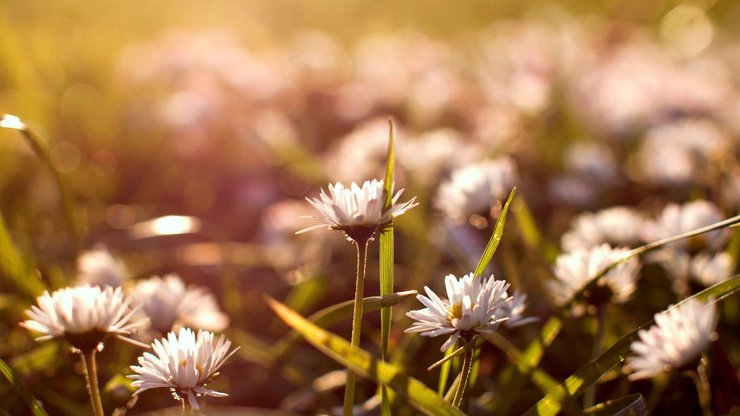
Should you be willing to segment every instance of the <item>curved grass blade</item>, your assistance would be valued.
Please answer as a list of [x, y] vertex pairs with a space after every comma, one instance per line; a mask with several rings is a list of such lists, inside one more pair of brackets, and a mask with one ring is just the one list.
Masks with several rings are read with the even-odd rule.
[[[307, 318], [313, 324], [324, 327], [341, 321], [352, 316], [353, 308], [353, 301], [351, 300], [330, 306], [315, 313]], [[379, 310], [383, 307], [389, 307], [397, 304], [405, 298], [418, 293], [414, 290], [393, 293], [383, 296], [377, 296], [365, 297], [363, 300], [363, 314], [369, 313]], [[292, 331], [277, 341], [272, 349], [275, 360], [281, 360], [292, 349], [296, 342], [300, 340], [301, 334], [296, 331]]]
[[618, 399], [612, 400], [584, 409], [583, 414], [585, 415], [602, 416], [645, 416], [649, 414], [644, 398], [641, 394], [632, 394]]
[[61, 174], [53, 164], [47, 143], [39, 136], [32, 131], [17, 116], [6, 114], [0, 117], [0, 127], [19, 131], [29, 144], [38, 157], [47, 165], [53, 176], [60, 194], [65, 221], [74, 243], [74, 248], [79, 251], [81, 244], [81, 233], [74, 215], [73, 202]]
[[298, 331], [313, 345], [322, 352], [340, 364], [365, 377], [372, 379], [393, 389], [398, 395], [406, 398], [412, 406], [424, 414], [433, 416], [454, 415], [465, 415], [460, 410], [455, 408], [418, 380], [405, 374], [395, 366], [375, 358], [365, 350], [351, 347], [349, 342], [316, 326], [274, 299], [268, 298], [268, 304], [284, 322]]
[[[380, 231], [379, 246], [380, 253], [379, 264], [379, 295], [384, 296], [392, 293], [394, 284], [394, 232], [392, 221]], [[392, 197], [394, 177], [394, 151], [395, 131], [393, 121], [389, 119], [389, 138], [384, 185], [384, 211], [392, 206]], [[382, 307], [381, 312], [381, 359], [388, 362], [388, 345], [391, 327], [392, 311], [391, 307]], [[380, 386], [381, 398], [381, 415], [391, 415], [388, 393], [384, 386]]]
[[516, 193], [516, 186], [511, 191], [503, 208], [497, 220], [491, 237], [479, 261], [473, 275], [482, 277], [488, 265], [492, 259], [494, 254], [497, 249], [503, 234], [505, 222], [510, 205]]
[[35, 416], [48, 416], [47, 414], [38, 402], [23, 384], [16, 376], [12, 368], [1, 359], [0, 360], [0, 371], [4, 376], [15, 388], [19, 393], [23, 399], [28, 405]]
[[16, 286], [17, 290], [29, 299], [34, 299], [44, 291], [45, 287], [43, 283], [38, 279], [32, 271], [32, 267], [27, 263], [24, 257], [20, 254], [11, 237], [6, 226], [4, 219], [0, 213], [0, 271]]
[[[570, 376], [525, 413], [527, 415], [554, 415], [558, 413], [565, 399], [575, 397], [581, 393], [588, 387], [597, 381], [603, 374], [624, 361], [630, 350], [631, 343], [638, 338], [638, 331], [653, 324], [652, 319], [619, 340], [597, 358], [586, 365]], [[719, 301], [740, 291], [740, 274], [731, 279], [717, 284], [678, 303], [682, 304], [690, 299], [705, 301], [712, 299]]]

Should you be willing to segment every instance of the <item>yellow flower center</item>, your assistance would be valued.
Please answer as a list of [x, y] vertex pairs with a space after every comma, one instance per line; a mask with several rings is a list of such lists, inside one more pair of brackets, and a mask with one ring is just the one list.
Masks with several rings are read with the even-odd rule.
[[188, 360], [184, 359], [180, 361], [180, 365], [183, 367], [186, 367], [187, 363], [187, 361]]
[[456, 318], [458, 319], [462, 318], [462, 303], [455, 303], [457, 304], [453, 304], [450, 308], [448, 319], [451, 321]]

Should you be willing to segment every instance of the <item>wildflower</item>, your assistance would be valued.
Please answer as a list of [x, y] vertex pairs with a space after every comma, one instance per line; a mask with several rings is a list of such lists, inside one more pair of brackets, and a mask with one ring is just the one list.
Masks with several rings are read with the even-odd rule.
[[[696, 200], [682, 205], [670, 204], [666, 206], [657, 220], [645, 224], [643, 235], [644, 241], [653, 241], [685, 233], [714, 223], [723, 219], [723, 214], [713, 203], [703, 200]], [[717, 230], [673, 243], [669, 247], [694, 253], [707, 248], [717, 249], [725, 243], [727, 235], [723, 230]]]
[[714, 331], [719, 320], [715, 304], [706, 304], [692, 299], [655, 315], [656, 325], [638, 332], [639, 339], [631, 344], [631, 351], [636, 354], [627, 358], [627, 368], [633, 373], [629, 375], [629, 380], [634, 380], [652, 377], [656, 375], [683, 367], [704, 351], [712, 340], [716, 338]]
[[571, 229], [562, 236], [561, 245], [564, 251], [571, 251], [579, 247], [586, 248], [597, 246], [603, 243], [608, 243], [615, 246], [633, 246], [639, 242], [644, 220], [640, 213], [629, 207], [617, 206], [592, 213], [588, 212], [580, 215], [573, 221]]
[[43, 334], [35, 339], [39, 341], [64, 337], [75, 349], [86, 350], [96, 348], [106, 336], [111, 335], [129, 342], [137, 343], [126, 337], [148, 323], [146, 319], [135, 318], [137, 309], [132, 307], [131, 299], [125, 296], [121, 288], [106, 287], [102, 289], [96, 286], [83, 285], [77, 287], [60, 289], [50, 294], [47, 290], [37, 298], [38, 306], [33, 306], [25, 313], [30, 319], [20, 323], [24, 328]]
[[707, 287], [730, 278], [734, 269], [734, 263], [729, 253], [723, 252], [712, 254], [705, 251], [692, 255], [683, 251], [667, 248], [656, 254], [652, 259], [664, 268], [671, 279], [674, 292], [683, 295], [688, 295], [692, 288], [692, 283], [702, 287]]
[[127, 377], [133, 379], [132, 386], [137, 388], [136, 395], [148, 389], [164, 387], [170, 389], [176, 399], [184, 400], [185, 395], [192, 409], [200, 409], [196, 397], [206, 395], [216, 397], [226, 397], [227, 393], [219, 392], [206, 387], [218, 373], [219, 369], [229, 357], [237, 351], [238, 347], [230, 351], [231, 342], [222, 335], [216, 341], [212, 332], [199, 330], [197, 336], [190, 328], [181, 328], [178, 334], [171, 332], [164, 338], [156, 340], [151, 344], [154, 354], [146, 352], [138, 358], [138, 366], [130, 366], [135, 373]]
[[414, 198], [404, 203], [396, 204], [403, 192], [403, 188], [392, 197], [392, 203], [390, 209], [384, 209], [385, 196], [384, 195], [383, 180], [375, 180], [363, 182], [362, 188], [353, 182], [348, 190], [340, 182], [330, 186], [328, 195], [322, 188], [320, 199], [306, 199], [321, 215], [312, 217], [324, 223], [301, 230], [299, 233], [306, 232], [326, 226], [331, 229], [344, 231], [350, 239], [365, 238], [370, 238], [377, 228], [388, 223], [417, 205]]
[[430, 288], [424, 287], [428, 297], [423, 295], [417, 295], [417, 299], [427, 308], [411, 311], [406, 314], [409, 318], [416, 320], [405, 332], [420, 332], [422, 336], [432, 337], [450, 334], [450, 338], [440, 347], [443, 352], [450, 348], [461, 336], [466, 340], [473, 335], [489, 333], [494, 331], [503, 323], [510, 319], [513, 311], [519, 312], [518, 303], [514, 306], [513, 299], [505, 293], [510, 284], [503, 280], [495, 280], [492, 275], [489, 279], [478, 278], [471, 273], [459, 279], [453, 275], [445, 276], [445, 283], [448, 299], [440, 299]]
[[515, 181], [516, 167], [512, 159], [505, 157], [472, 165], [453, 171], [449, 180], [440, 186], [436, 201], [437, 207], [451, 220], [458, 223], [467, 222], [472, 216], [483, 214], [488, 217], [494, 201], [504, 199]]
[[141, 305], [142, 310], [151, 320], [152, 328], [162, 334], [169, 332], [174, 326], [179, 325], [213, 331], [221, 331], [227, 327], [229, 320], [228, 316], [221, 312], [214, 296], [208, 289], [200, 287], [187, 287], [178, 275], [170, 274], [163, 278], [155, 276], [137, 283], [132, 292], [133, 300]]
[[110, 252], [106, 247], [101, 245], [80, 254], [77, 261], [78, 282], [95, 286], [107, 286], [118, 287], [122, 285], [128, 274], [124, 264], [120, 261], [114, 258]]
[[[623, 248], [613, 248], [607, 244], [603, 244], [589, 249], [579, 248], [557, 257], [554, 269], [556, 280], [547, 283], [553, 297], [557, 304], [562, 305], [571, 299], [576, 293], [584, 288], [594, 278], [614, 263], [622, 259], [627, 250]], [[611, 301], [622, 303], [628, 299], [635, 290], [640, 264], [636, 258], [630, 258], [618, 264], [601, 277], [596, 286], [586, 294], [589, 304], [599, 306]]]

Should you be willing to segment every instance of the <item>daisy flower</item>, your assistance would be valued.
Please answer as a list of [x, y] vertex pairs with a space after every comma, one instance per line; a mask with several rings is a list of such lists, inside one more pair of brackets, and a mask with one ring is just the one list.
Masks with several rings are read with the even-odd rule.
[[179, 325], [213, 331], [221, 331], [227, 327], [229, 322], [228, 316], [221, 311], [214, 296], [208, 289], [201, 287], [186, 286], [179, 276], [171, 274], [163, 278], [156, 276], [138, 282], [132, 291], [132, 297], [135, 302], [140, 305], [142, 310], [151, 320], [152, 328], [162, 334], [169, 332], [174, 326]]
[[667, 248], [653, 255], [652, 259], [663, 267], [672, 281], [672, 286], [675, 293], [687, 296], [691, 291], [691, 284], [694, 283], [702, 287], [708, 287], [728, 279], [732, 276], [735, 265], [730, 254], [726, 252], [714, 254], [705, 251], [692, 255], [680, 250]]
[[331, 229], [344, 231], [352, 239], [363, 237], [369, 238], [378, 227], [388, 223], [417, 205], [415, 198], [400, 204], [396, 204], [403, 192], [403, 188], [393, 196], [391, 207], [387, 210], [383, 208], [385, 200], [384, 191], [384, 180], [365, 181], [361, 187], [352, 181], [350, 188], [346, 188], [340, 183], [330, 184], [328, 194], [322, 189], [319, 199], [313, 198], [308, 201], [321, 215], [312, 217], [324, 223], [298, 231], [302, 233], [327, 226]]
[[441, 335], [450, 335], [449, 339], [440, 347], [443, 352], [450, 348], [461, 336], [465, 339], [473, 335], [493, 332], [503, 323], [510, 319], [514, 309], [513, 299], [506, 294], [509, 284], [504, 280], [495, 280], [492, 276], [487, 279], [476, 277], [471, 273], [459, 279], [453, 275], [445, 276], [445, 283], [447, 294], [447, 299], [440, 299], [430, 288], [424, 287], [428, 296], [417, 295], [417, 299], [427, 308], [411, 311], [406, 314], [409, 318], [416, 320], [405, 332], [414, 333], [418, 332], [423, 336], [435, 337]]
[[714, 331], [718, 322], [718, 316], [715, 304], [708, 304], [692, 299], [655, 315], [655, 325], [646, 330], [644, 329], [638, 332], [639, 339], [631, 344], [631, 349], [634, 355], [627, 358], [627, 368], [632, 372], [629, 376], [630, 380], [649, 378], [665, 372], [680, 368], [690, 362], [706, 349], [711, 341], [717, 337]]
[[608, 208], [594, 213], [588, 212], [580, 215], [573, 221], [571, 229], [562, 236], [561, 245], [564, 251], [571, 251], [577, 248], [590, 248], [604, 243], [608, 243], [615, 246], [633, 246], [641, 241], [640, 234], [643, 227], [644, 220], [641, 214], [633, 208], [621, 206]]
[[[557, 257], [554, 269], [556, 280], [547, 282], [549, 288], [555, 301], [559, 305], [565, 304], [579, 291], [586, 287], [589, 282], [613, 263], [621, 259], [628, 250], [624, 248], [613, 248], [607, 244], [603, 244], [589, 249], [579, 248], [567, 253], [562, 254]], [[596, 287], [586, 295], [591, 304], [600, 305], [610, 301], [622, 303], [629, 299], [635, 289], [640, 265], [637, 259], [633, 257], [617, 265], [600, 278]]]
[[486, 161], [458, 169], [452, 172], [450, 179], [440, 186], [436, 200], [436, 205], [444, 214], [447, 218], [454, 222], [461, 223], [467, 222], [471, 216], [484, 214], [488, 217], [494, 201], [505, 199], [507, 193], [514, 185], [516, 174], [516, 166], [513, 160], [507, 157], [497, 159]]
[[19, 325], [43, 335], [35, 339], [40, 341], [56, 338], [66, 338], [73, 347], [82, 350], [88, 350], [96, 347], [108, 335], [113, 335], [128, 342], [137, 343], [127, 337], [148, 324], [148, 320], [134, 317], [137, 311], [130, 298], [125, 296], [121, 288], [113, 288], [108, 286], [103, 289], [97, 286], [82, 285], [77, 287], [60, 289], [50, 294], [47, 290], [37, 298], [38, 306], [34, 305], [25, 314], [30, 318]]
[[[670, 204], [665, 207], [657, 220], [646, 223], [642, 235], [644, 241], [654, 241], [685, 233], [721, 221], [724, 217], [719, 208], [712, 203], [704, 200], [696, 200], [682, 205]], [[717, 230], [673, 243], [668, 247], [694, 253], [706, 248], [717, 249], [724, 245], [727, 235], [723, 230]]]
[[164, 338], [156, 340], [152, 343], [153, 353], [146, 352], [138, 358], [138, 364], [130, 367], [136, 374], [127, 376], [134, 380], [131, 385], [137, 389], [135, 395], [152, 388], [169, 388], [176, 399], [184, 400], [185, 395], [192, 409], [200, 409], [196, 397], [205, 395], [217, 397], [224, 397], [228, 394], [207, 388], [207, 386], [218, 373], [219, 367], [240, 348], [229, 351], [232, 343], [221, 335], [217, 341], [211, 332], [199, 330], [197, 336], [190, 328], [181, 328], [178, 334], [171, 332]]
[[114, 258], [111, 253], [105, 246], [98, 245], [94, 249], [82, 252], [77, 260], [77, 264], [78, 282], [82, 284], [88, 284], [92, 286], [108, 286], [117, 287], [122, 285], [128, 274], [124, 264], [120, 261]]

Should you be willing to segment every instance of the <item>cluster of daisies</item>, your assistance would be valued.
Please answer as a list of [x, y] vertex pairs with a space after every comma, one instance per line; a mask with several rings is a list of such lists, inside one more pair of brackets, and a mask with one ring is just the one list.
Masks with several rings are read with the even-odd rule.
[[196, 397], [204, 395], [222, 397], [227, 395], [207, 387], [226, 360], [238, 350], [222, 335], [217, 338], [212, 331], [222, 331], [228, 326], [228, 316], [220, 310], [213, 295], [206, 288], [186, 285], [178, 275], [156, 276], [130, 284], [125, 266], [104, 247], [99, 247], [81, 254], [78, 260], [78, 285], [44, 293], [38, 297], [37, 304], [26, 312], [28, 319], [20, 325], [39, 334], [38, 341], [59, 338], [65, 339], [76, 353], [102, 351], [106, 339], [113, 337], [153, 351], [144, 353], [138, 360], [138, 365], [131, 366], [132, 386], [137, 389], [134, 395], [152, 388], [168, 388], [176, 398], [185, 400], [195, 409], [200, 408]]

